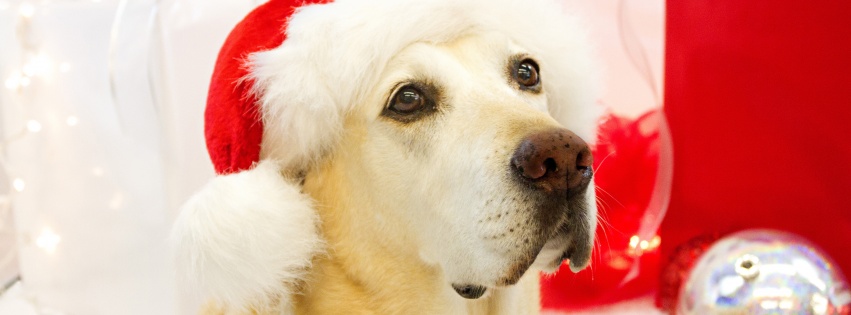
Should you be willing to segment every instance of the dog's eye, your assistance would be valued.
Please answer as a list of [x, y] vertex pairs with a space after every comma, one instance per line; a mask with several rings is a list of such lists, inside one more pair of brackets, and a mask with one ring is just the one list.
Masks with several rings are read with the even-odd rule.
[[516, 82], [520, 84], [521, 88], [532, 88], [538, 85], [540, 81], [538, 70], [538, 65], [534, 61], [527, 59], [520, 62], [517, 66], [514, 74]]
[[407, 114], [415, 112], [421, 109], [425, 106], [426, 102], [425, 98], [419, 90], [411, 86], [407, 86], [400, 89], [394, 96], [390, 105], [390, 109], [402, 114]]

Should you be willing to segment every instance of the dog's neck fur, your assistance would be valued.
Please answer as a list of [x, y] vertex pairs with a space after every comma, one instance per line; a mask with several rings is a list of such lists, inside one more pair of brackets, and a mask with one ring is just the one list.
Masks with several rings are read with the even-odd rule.
[[327, 254], [315, 259], [313, 267], [302, 288], [302, 294], [295, 299], [296, 314], [338, 314], [342, 311], [349, 314], [537, 314], [539, 309], [538, 277], [532, 272], [514, 286], [505, 288], [490, 288], [485, 296], [475, 300], [467, 300], [457, 294], [436, 264], [428, 264], [420, 257], [416, 239], [410, 232], [409, 223], [388, 205], [380, 205], [369, 194], [376, 193], [375, 187], [363, 182], [365, 177], [356, 161], [347, 160], [346, 156], [357, 156], [342, 153], [327, 161], [307, 174], [303, 191], [315, 199], [321, 222], [321, 230], [327, 243]]

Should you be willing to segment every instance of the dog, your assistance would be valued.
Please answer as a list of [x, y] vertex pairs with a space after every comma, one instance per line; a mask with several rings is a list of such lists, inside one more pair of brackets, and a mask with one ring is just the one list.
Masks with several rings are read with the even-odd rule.
[[[400, 44], [383, 58], [370, 58], [369, 67], [355, 71], [368, 73], [365, 86], [350, 88], [326, 83], [321, 87], [348, 101], [343, 115], [333, 115], [333, 140], [309, 148], [311, 158], [303, 159], [290, 151], [301, 143], [291, 137], [315, 132], [302, 130], [317, 117], [289, 124], [287, 133], [275, 128], [280, 119], [299, 110], [280, 108], [281, 63], [300, 17], [322, 14], [322, 6], [354, 4], [342, 0], [298, 11], [288, 24], [289, 37], [281, 47], [255, 53], [249, 60], [253, 90], [259, 97], [264, 124], [261, 161], [252, 167], [274, 174], [270, 180], [240, 175], [240, 181], [283, 181], [287, 186], [265, 185], [257, 198], [286, 189], [313, 213], [297, 222], [268, 228], [303, 230], [316, 234], [316, 239], [268, 235], [272, 238], [289, 238], [278, 251], [305, 251], [292, 276], [263, 290], [262, 297], [238, 306], [240, 299], [213, 298], [202, 314], [537, 314], [539, 310], [539, 271], [554, 272], [566, 261], [575, 273], [589, 266], [597, 218], [590, 143], [596, 124], [593, 96], [571, 99], [570, 92], [589, 94], [592, 62], [575, 56], [587, 56], [588, 48], [574, 55], [535, 45], [573, 30], [553, 30], [552, 22], [543, 21], [541, 30], [532, 25], [526, 31], [471, 26], [436, 40], [414, 40]], [[420, 10], [457, 10], [461, 14], [480, 14], [485, 18], [467, 17], [470, 22], [498, 18], [489, 11], [470, 13], [470, 8], [505, 5], [505, 18], [529, 10], [534, 17], [563, 18], [550, 1], [530, 5], [519, 1], [501, 0], [495, 2], [410, 4]], [[268, 256], [244, 264], [285, 259], [273, 248], [252, 249], [245, 257]], [[216, 231], [221, 235], [263, 234], [267, 230], [226, 226]], [[225, 204], [230, 190], [241, 185], [238, 180], [204, 198]], [[221, 226], [245, 219], [240, 214], [216, 222]], [[196, 246], [184, 240], [200, 238], [181, 231], [181, 246]], [[259, 219], [247, 226], [258, 227], [277, 219]], [[405, 8], [397, 2], [379, 1], [384, 6]], [[343, 66], [351, 55], [335, 56]], [[182, 216], [198, 215], [196, 210], [184, 210]], [[585, 42], [571, 39], [570, 44], [580, 48]], [[233, 246], [253, 247], [254, 240]], [[314, 51], [331, 56], [339, 51]], [[182, 259], [203, 260], [190, 254]], [[302, 91], [308, 101], [313, 91]]]

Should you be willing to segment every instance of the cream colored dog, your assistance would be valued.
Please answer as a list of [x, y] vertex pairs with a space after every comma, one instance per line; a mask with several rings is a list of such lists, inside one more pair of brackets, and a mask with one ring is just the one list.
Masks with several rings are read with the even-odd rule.
[[[538, 299], [537, 271], [526, 271], [532, 266], [553, 271], [568, 257], [574, 270], [583, 269], [589, 261], [596, 218], [593, 189], [588, 189], [589, 174], [560, 172], [580, 165], [590, 154], [586, 147], [564, 149], [565, 145], [584, 146], [577, 136], [572, 143], [567, 138], [570, 133], [543, 111], [546, 107], [546, 92], [540, 85], [533, 54], [499, 34], [480, 34], [437, 45], [419, 43], [409, 46], [391, 60], [378, 85], [361, 111], [354, 112], [345, 122], [345, 134], [336, 152], [307, 174], [303, 189], [320, 204], [321, 229], [329, 246], [329, 255], [318, 260], [297, 306], [305, 314], [357, 313], [396, 314], [418, 312], [425, 314], [534, 314]], [[513, 156], [540, 160], [547, 173], [530, 179], [512, 165]], [[524, 140], [533, 145], [559, 145], [556, 150], [522, 153]], [[564, 141], [535, 138], [542, 133], [549, 137], [564, 136]], [[573, 192], [567, 192], [570, 180], [578, 180]], [[554, 159], [548, 167], [544, 159]]]
[[[414, 38], [386, 54], [356, 71], [372, 73], [358, 79], [357, 87], [338, 87], [346, 101], [344, 115], [334, 115], [333, 139], [310, 147], [308, 160], [289, 149], [313, 140], [291, 139], [293, 134], [315, 136], [316, 130], [300, 133], [279, 128], [303, 128], [317, 117], [278, 126], [285, 116], [299, 115], [299, 110], [282, 108], [278, 100], [289, 91], [276, 91], [284, 78], [281, 67], [289, 66], [287, 42], [279, 48], [256, 54], [250, 59], [266, 125], [263, 141], [263, 161], [250, 171], [218, 179], [186, 205], [176, 228], [179, 259], [192, 261], [187, 273], [201, 273], [198, 284], [212, 302], [205, 313], [294, 314], [535, 314], [539, 311], [538, 271], [553, 272], [567, 259], [574, 273], [589, 265], [597, 217], [589, 147], [584, 140], [594, 140], [595, 111], [592, 107], [594, 72], [581, 36], [560, 34], [576, 26], [551, 1], [497, 1], [414, 3], [415, 10], [458, 10], [458, 16], [432, 16], [455, 28], [459, 18], [473, 25], [439, 38]], [[515, 21], [505, 20], [506, 27], [491, 27], [487, 21], [516, 18], [515, 14], [530, 14], [526, 31], [513, 29]], [[298, 12], [289, 23], [288, 35], [300, 26], [299, 15], [319, 15], [323, 6]], [[344, 60], [356, 54], [317, 50], [318, 58], [336, 53], [343, 67], [355, 67]], [[256, 200], [281, 198], [289, 212], [282, 219], [280, 207]], [[238, 186], [264, 187], [245, 194]], [[300, 91], [308, 101], [316, 91]], [[400, 7], [398, 3], [379, 1], [383, 6]], [[322, 88], [338, 90], [330, 81]], [[328, 5], [353, 5], [341, 0]], [[247, 200], [244, 205], [231, 200]]]

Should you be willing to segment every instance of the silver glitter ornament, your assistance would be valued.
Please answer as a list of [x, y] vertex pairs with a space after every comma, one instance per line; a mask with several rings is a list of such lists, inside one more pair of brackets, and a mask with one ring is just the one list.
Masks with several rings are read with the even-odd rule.
[[771, 230], [750, 230], [731, 235], [716, 242], [696, 263], [680, 292], [677, 314], [702, 315], [717, 314], [851, 314], [851, 291], [842, 273], [824, 253], [812, 244], [797, 235]]

